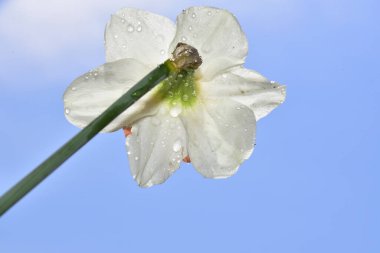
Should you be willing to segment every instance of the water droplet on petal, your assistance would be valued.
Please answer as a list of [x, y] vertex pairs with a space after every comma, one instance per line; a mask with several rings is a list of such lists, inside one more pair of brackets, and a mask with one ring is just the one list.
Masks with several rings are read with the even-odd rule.
[[191, 16], [194, 20], [195, 19], [197, 15], [194, 13], [193, 12]]
[[161, 123], [160, 119], [156, 117], [152, 117], [152, 121], [151, 119], [153, 125], [157, 126], [161, 124]]
[[123, 17], [121, 20], [122, 23], [125, 23], [126, 21]]
[[171, 122], [169, 126], [171, 129], [174, 129], [176, 125], [174, 124], [176, 123]]
[[236, 107], [236, 110], [240, 110], [241, 108], [240, 107]]
[[87, 74], [84, 78], [86, 79], [84, 80], [88, 80], [89, 78], [89, 76]]
[[186, 94], [185, 93], [182, 97], [183, 102], [184, 101], [188, 101], [189, 99], [188, 95]]
[[139, 161], [139, 157], [137, 155], [134, 159], [137, 161], [138, 159]]
[[180, 151], [180, 150], [182, 146], [182, 144], [180, 139], [179, 139], [175, 141], [173, 145], [173, 151], [176, 152]]
[[124, 44], [123, 43], [122, 48], [126, 49], [124, 48], [128, 47]]
[[136, 32], [141, 32], [142, 30], [142, 26], [140, 25], [138, 25], [136, 29], [138, 31]]
[[188, 28], [189, 31], [192, 31], [193, 29], [192, 25], [191, 27], [190, 25]]
[[198, 35], [195, 33], [193, 34], [193, 38], [197, 38]]
[[115, 36], [114, 34], [114, 38], [117, 39], [118, 37], [117, 33]]
[[170, 115], [173, 117], [177, 117], [182, 111], [182, 110], [181, 106], [177, 105], [173, 106], [170, 110]]
[[213, 15], [212, 14], [211, 11], [208, 11], [207, 14], [209, 16]]
[[186, 42], [187, 38], [184, 36], [182, 36], [181, 40], [184, 42]]
[[127, 30], [129, 32], [133, 32], [134, 31], [134, 27], [132, 25], [128, 25]]
[[162, 49], [160, 52], [161, 55], [164, 55], [165, 54], [165, 50]]
[[127, 154], [130, 155], [131, 155], [131, 151], [128, 151]]
[[200, 49], [205, 53], [209, 53], [211, 50], [211, 48], [209, 44], [207, 43], [205, 43], [203, 47]]
[[76, 91], [78, 89], [76, 87], [72, 87], [71, 89], [72, 91]]
[[70, 109], [69, 108], [65, 108], [65, 114], [69, 115], [68, 114], [70, 113]]

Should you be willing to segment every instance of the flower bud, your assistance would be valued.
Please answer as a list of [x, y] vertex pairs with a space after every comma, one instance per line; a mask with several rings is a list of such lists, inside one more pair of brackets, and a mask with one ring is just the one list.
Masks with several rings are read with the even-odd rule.
[[191, 46], [187, 44], [183, 43], [178, 43], [175, 49], [172, 54], [173, 56], [174, 57], [170, 60], [175, 64], [176, 68], [182, 70], [182, 69], [186, 70], [190, 69], [194, 70], [198, 68], [202, 63], [202, 61], [201, 57], [198, 52], [198, 50]]

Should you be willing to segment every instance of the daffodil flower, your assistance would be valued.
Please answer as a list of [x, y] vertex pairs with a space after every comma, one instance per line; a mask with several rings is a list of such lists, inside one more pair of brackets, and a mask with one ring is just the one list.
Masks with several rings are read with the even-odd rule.
[[130, 88], [159, 64], [170, 58], [178, 43], [184, 43], [197, 49], [202, 58], [202, 63], [197, 70], [181, 70], [173, 73], [114, 120], [102, 131], [109, 132], [124, 128], [131, 173], [140, 186], [147, 187], [164, 182], [179, 166], [181, 161], [191, 162], [198, 172], [208, 178], [225, 178], [234, 174], [241, 163], [251, 155], [255, 144], [255, 122], [265, 116], [285, 100], [285, 87], [270, 81], [258, 73], [243, 67], [248, 50], [246, 37], [235, 17], [226, 10], [204, 7], [192, 7], [182, 12], [177, 18], [176, 24], [164, 17], [146, 11], [128, 8], [119, 10], [111, 19], [107, 25], [105, 33], [106, 63], [77, 78], [66, 91], [64, 95], [65, 113], [68, 120], [73, 124], [81, 128], [87, 125]]

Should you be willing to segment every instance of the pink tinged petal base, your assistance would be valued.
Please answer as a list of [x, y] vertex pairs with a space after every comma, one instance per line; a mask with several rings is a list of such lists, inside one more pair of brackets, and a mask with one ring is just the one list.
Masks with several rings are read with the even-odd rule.
[[248, 107], [229, 99], [210, 99], [205, 101], [201, 101], [197, 105], [183, 113], [182, 119], [188, 134], [188, 150], [191, 161], [195, 168], [204, 176], [208, 178], [224, 178], [233, 175], [237, 170], [240, 164], [252, 154], [255, 141], [255, 125], [256, 123], [254, 113]]
[[183, 124], [179, 118], [170, 116], [166, 108], [162, 107], [157, 115], [143, 118], [136, 122], [132, 127], [132, 134], [127, 137], [126, 143], [128, 154], [131, 172], [134, 178], [141, 187], [149, 187], [153, 185], [163, 183], [179, 166], [182, 159], [187, 156], [187, 144], [186, 133]]

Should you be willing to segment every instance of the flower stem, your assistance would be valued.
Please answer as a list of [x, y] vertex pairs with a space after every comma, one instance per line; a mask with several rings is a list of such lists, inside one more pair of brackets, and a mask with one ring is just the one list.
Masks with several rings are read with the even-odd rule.
[[0, 217], [22, 198], [55, 170], [70, 157], [89, 141], [113, 120], [124, 111], [128, 108], [156, 85], [165, 79], [175, 68], [170, 60], [167, 60], [166, 62], [160, 65], [141, 80], [126, 93], [123, 95], [99, 116], [70, 140], [48, 158], [20, 181], [0, 197]]

